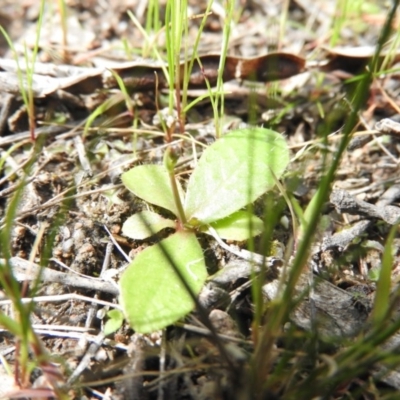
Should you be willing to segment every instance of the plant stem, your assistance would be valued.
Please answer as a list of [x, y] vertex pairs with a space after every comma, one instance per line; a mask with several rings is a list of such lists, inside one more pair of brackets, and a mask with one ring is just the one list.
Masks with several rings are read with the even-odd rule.
[[68, 63], [70, 58], [69, 56], [68, 45], [68, 36], [67, 15], [67, 8], [65, 0], [58, 0], [58, 9], [60, 17], [61, 26], [62, 32], [62, 50], [61, 48], [62, 55], [62, 59], [64, 63]]
[[228, 0], [226, 5], [227, 9], [226, 19], [225, 20], [223, 30], [223, 37], [222, 42], [221, 55], [218, 70], [218, 75], [216, 88], [217, 93], [220, 94], [216, 99], [217, 109], [219, 106], [219, 114], [215, 115], [216, 123], [216, 139], [220, 138], [222, 133], [222, 119], [224, 115], [224, 107], [223, 78], [226, 56], [227, 56], [229, 40], [234, 9], [235, 2], [232, 0]]
[[183, 207], [180, 195], [179, 193], [175, 175], [173, 171], [168, 171], [169, 173], [171, 185], [173, 193], [174, 200], [178, 211], [179, 217], [179, 219], [182, 225], [185, 225], [187, 221], [186, 218]]

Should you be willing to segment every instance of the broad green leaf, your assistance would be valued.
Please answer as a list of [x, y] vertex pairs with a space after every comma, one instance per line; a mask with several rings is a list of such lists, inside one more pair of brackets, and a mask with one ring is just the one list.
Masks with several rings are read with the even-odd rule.
[[224, 239], [241, 241], [246, 240], [261, 233], [264, 227], [263, 221], [252, 213], [245, 211], [239, 211], [223, 219], [213, 222], [210, 224], [217, 232], [220, 237]]
[[256, 199], [274, 186], [276, 178], [281, 176], [289, 162], [289, 151], [284, 137], [276, 132], [262, 128], [251, 128], [232, 131], [214, 143], [205, 150], [197, 166], [189, 180], [184, 208], [186, 217], [191, 225], [206, 224], [222, 219], [239, 210]]
[[180, 319], [194, 308], [194, 302], [176, 273], [174, 267], [179, 270], [185, 280], [195, 295], [199, 293], [207, 276], [203, 253], [194, 233], [183, 231], [179, 231], [155, 245], [147, 248], [136, 256], [133, 261], [122, 275], [120, 281], [120, 301], [126, 317], [132, 328], [141, 333], [147, 333], [164, 328]]
[[124, 235], [130, 238], [138, 240], [142, 240], [147, 238], [151, 236], [168, 227], [175, 228], [175, 224], [172, 220], [164, 218], [158, 214], [150, 211], [142, 211], [144, 212], [137, 213], [128, 218], [124, 223], [122, 227], [122, 231]]
[[[121, 175], [122, 182], [127, 188], [137, 196], [148, 202], [169, 210], [177, 216], [179, 215], [175, 203], [168, 173], [165, 167], [161, 165], [142, 165], [133, 168]], [[184, 198], [184, 192], [178, 181], [177, 183], [182, 202]]]
[[104, 328], [104, 335], [106, 336], [117, 331], [122, 325], [124, 317], [122, 312], [119, 310], [113, 309], [115, 310], [110, 310], [107, 314], [108, 318], [109, 318], [106, 322]]

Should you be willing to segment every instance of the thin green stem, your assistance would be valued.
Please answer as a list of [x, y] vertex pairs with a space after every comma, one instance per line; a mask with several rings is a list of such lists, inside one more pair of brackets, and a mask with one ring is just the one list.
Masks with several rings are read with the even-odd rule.
[[177, 156], [171, 148], [172, 147], [168, 147], [165, 152], [163, 161], [164, 165], [168, 172], [169, 176], [175, 204], [178, 212], [178, 217], [182, 225], [185, 225], [187, 221], [185, 215], [181, 197], [179, 192], [175, 174], [175, 167], [177, 163], [179, 156]]
[[58, 6], [61, 24], [62, 32], [62, 50], [61, 48], [63, 62], [66, 63], [70, 62], [69, 61], [68, 42], [68, 33], [67, 16], [68, 18], [67, 11], [67, 7], [65, 1], [66, 0], [58, 0]]
[[216, 121], [216, 136], [218, 139], [221, 135], [222, 126], [221, 121], [224, 115], [224, 109], [223, 80], [223, 76], [225, 67], [225, 63], [228, 50], [229, 41], [234, 8], [236, 2], [233, 0], [227, 0], [227, 13], [226, 20], [224, 24], [223, 33], [223, 40], [220, 59], [218, 70], [217, 86], [217, 93], [220, 93], [220, 98], [217, 98], [217, 104], [219, 104], [219, 114], [215, 115]]
[[170, 180], [174, 198], [175, 203], [179, 214], [179, 218], [181, 222], [182, 225], [185, 225], [187, 221], [186, 218], [184, 211], [183, 206], [176, 181], [176, 177], [174, 173], [175, 172], [169, 172]]

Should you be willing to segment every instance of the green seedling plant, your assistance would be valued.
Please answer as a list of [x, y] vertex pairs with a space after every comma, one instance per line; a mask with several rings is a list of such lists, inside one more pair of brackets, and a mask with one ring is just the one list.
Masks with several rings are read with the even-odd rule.
[[40, 34], [42, 26], [45, 7], [45, 0], [40, 1], [40, 8], [39, 17], [37, 25], [37, 33], [31, 56], [29, 56], [27, 48], [25, 47], [24, 57], [25, 61], [25, 69], [21, 67], [18, 55], [14, 45], [10, 37], [4, 28], [0, 24], [0, 32], [4, 37], [8, 45], [14, 54], [17, 67], [17, 75], [22, 99], [27, 111], [29, 124], [30, 136], [32, 142], [36, 140], [35, 133], [36, 126], [35, 115], [35, 110], [33, 86], [34, 82], [33, 78], [35, 65], [39, 50], [39, 46]]
[[133, 239], [141, 240], [151, 236], [166, 228], [174, 228], [177, 232], [139, 253], [126, 269], [120, 280], [120, 301], [128, 322], [137, 332], [146, 333], [164, 328], [188, 314], [194, 307], [195, 299], [207, 278], [207, 273], [203, 252], [195, 234], [202, 232], [209, 233], [215, 230], [222, 238], [242, 241], [261, 233], [263, 228], [263, 221], [245, 209], [246, 205], [250, 204], [273, 187], [285, 170], [289, 162], [289, 152], [285, 139], [279, 133], [263, 128], [247, 128], [231, 131], [205, 150], [189, 179], [185, 191], [175, 176], [174, 170], [177, 160], [171, 151], [166, 152], [163, 165], [145, 165], [137, 166], [122, 174], [122, 183], [139, 198], [171, 212], [176, 218], [172, 220], [148, 210], [133, 215], [123, 224], [123, 234]]

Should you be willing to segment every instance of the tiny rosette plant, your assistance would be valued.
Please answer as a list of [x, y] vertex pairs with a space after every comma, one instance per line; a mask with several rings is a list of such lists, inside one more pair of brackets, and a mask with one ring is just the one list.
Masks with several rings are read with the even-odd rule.
[[137, 196], [150, 203], [168, 210], [177, 217], [177, 221], [173, 221], [151, 211], [143, 211], [132, 216], [123, 224], [123, 234], [134, 239], [144, 239], [166, 228], [178, 228], [176, 233], [153, 246], [149, 247], [137, 256], [128, 267], [120, 279], [121, 303], [128, 321], [136, 331], [145, 333], [164, 328], [180, 319], [192, 310], [195, 303], [193, 297], [199, 293], [207, 277], [206, 269], [201, 248], [194, 233], [199, 231], [206, 232], [212, 226], [222, 238], [236, 240], [245, 240], [262, 232], [264, 222], [244, 208], [272, 188], [285, 170], [289, 162], [289, 151], [285, 140], [279, 133], [263, 128], [247, 128], [230, 132], [207, 148], [203, 153], [187, 184], [186, 193], [171, 170], [162, 165], [144, 165], [135, 167], [121, 175], [125, 186]]

